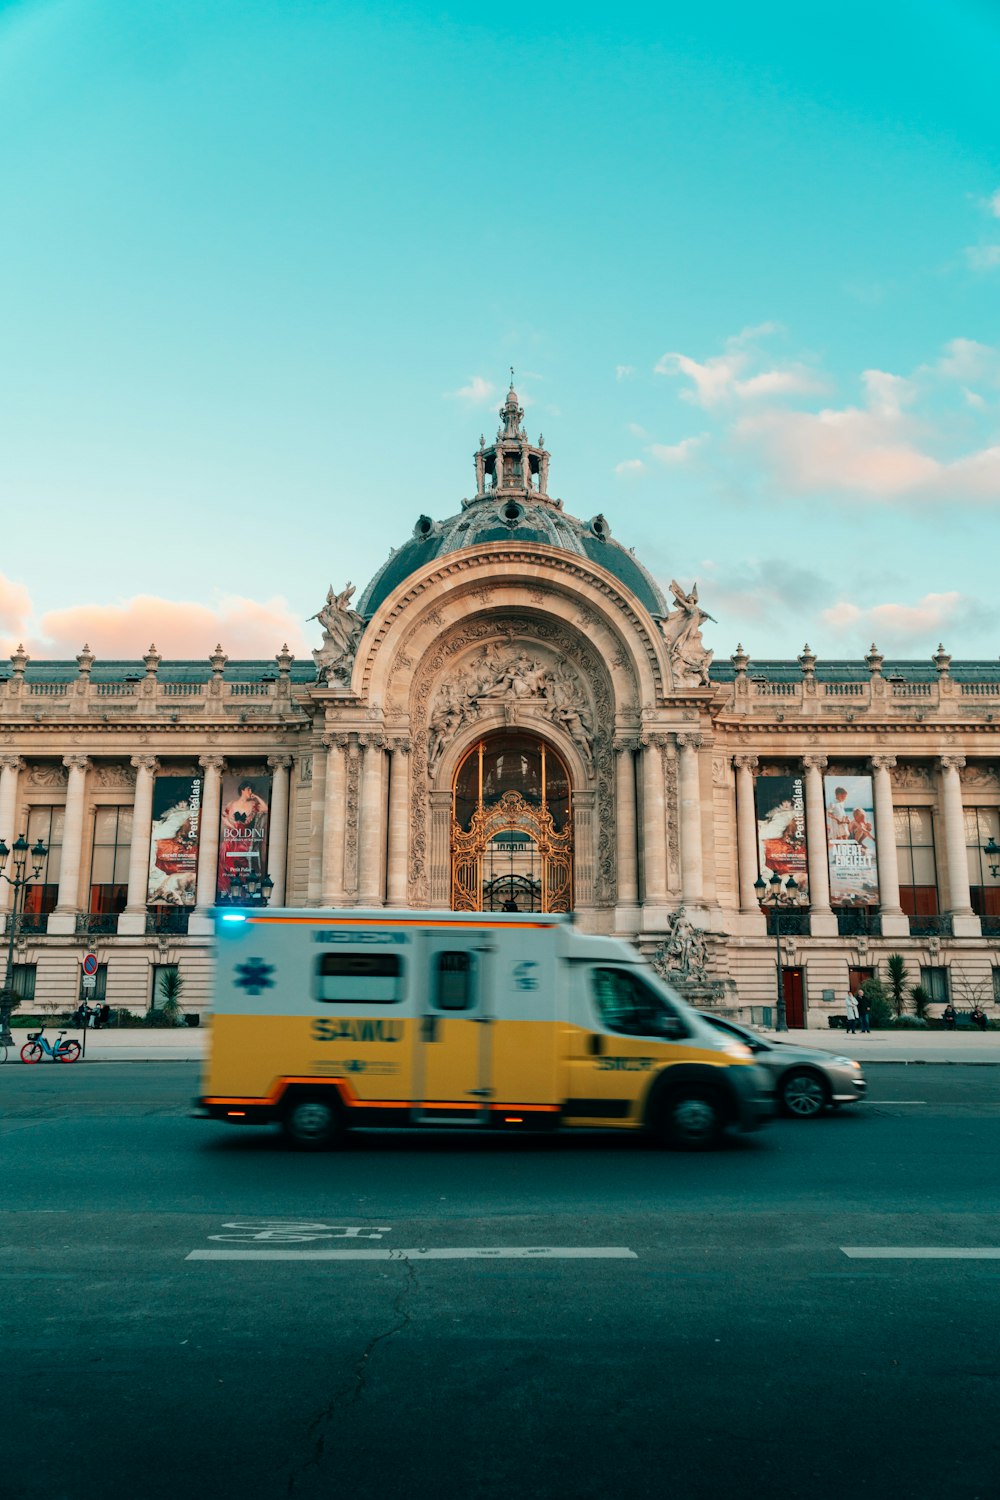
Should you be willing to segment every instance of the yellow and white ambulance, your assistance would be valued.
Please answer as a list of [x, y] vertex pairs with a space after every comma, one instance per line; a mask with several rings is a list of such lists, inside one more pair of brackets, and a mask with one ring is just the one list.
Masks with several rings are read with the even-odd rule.
[[571, 916], [382, 910], [220, 910], [217, 923], [215, 1002], [201, 1113], [237, 1123], [280, 1122], [291, 1144], [306, 1149], [330, 1145], [349, 1126], [449, 1125], [527, 1129], [552, 1126], [650, 1129], [667, 1143], [687, 1150], [712, 1146], [728, 1126], [750, 1131], [773, 1112], [773, 1091], [749, 1049], [718, 1031], [674, 993], [628, 943], [580, 933]]

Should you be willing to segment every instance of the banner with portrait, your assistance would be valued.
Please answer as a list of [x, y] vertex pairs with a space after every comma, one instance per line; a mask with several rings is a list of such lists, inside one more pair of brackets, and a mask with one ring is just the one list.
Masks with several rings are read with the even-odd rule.
[[774, 874], [784, 880], [793, 876], [799, 890], [797, 900], [805, 905], [809, 897], [805, 811], [804, 782], [802, 776], [757, 776], [755, 780], [755, 792], [759, 866], [761, 878], [767, 883]]
[[249, 876], [261, 878], [266, 874], [269, 830], [269, 814], [272, 779], [270, 775], [249, 775], [228, 771], [222, 779], [222, 797], [216, 899], [222, 901], [229, 900], [234, 874], [244, 880]]
[[148, 904], [193, 907], [195, 903], [202, 789], [201, 777], [165, 775], [156, 777], [153, 792], [152, 824], [147, 895]]
[[824, 776], [824, 788], [831, 902], [833, 906], [878, 904], [879, 894], [872, 777], [868, 775]]

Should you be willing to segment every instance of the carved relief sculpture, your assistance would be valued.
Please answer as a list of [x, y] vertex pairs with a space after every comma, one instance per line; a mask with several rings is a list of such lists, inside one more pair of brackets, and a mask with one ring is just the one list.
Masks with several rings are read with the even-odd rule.
[[694, 927], [682, 905], [668, 917], [666, 938], [654, 951], [650, 958], [651, 965], [665, 978], [702, 983], [708, 980], [707, 969], [708, 955], [705, 935], [702, 930]]

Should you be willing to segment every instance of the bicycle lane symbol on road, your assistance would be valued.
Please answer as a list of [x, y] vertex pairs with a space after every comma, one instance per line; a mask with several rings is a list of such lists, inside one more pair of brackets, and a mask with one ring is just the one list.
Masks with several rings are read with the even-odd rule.
[[221, 1227], [224, 1232], [209, 1234], [207, 1239], [214, 1242], [285, 1246], [335, 1240], [359, 1241], [364, 1240], [381, 1240], [384, 1235], [391, 1232], [390, 1226], [352, 1226], [310, 1221], [292, 1221], [272, 1219], [226, 1221]]

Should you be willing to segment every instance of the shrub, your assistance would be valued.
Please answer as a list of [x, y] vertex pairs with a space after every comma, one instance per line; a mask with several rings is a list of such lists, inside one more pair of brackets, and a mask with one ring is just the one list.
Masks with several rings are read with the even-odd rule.
[[141, 1025], [150, 1028], [167, 1028], [172, 1029], [183, 1023], [179, 1019], [179, 1013], [176, 1009], [170, 1010], [165, 1006], [159, 1008], [151, 1007], [142, 1018]]
[[889, 954], [886, 965], [888, 975], [889, 997], [894, 1013], [898, 1017], [902, 1016], [906, 1007], [906, 989], [908, 977], [904, 956], [898, 953]]
[[889, 1018], [893, 1029], [918, 1029], [925, 1030], [929, 1029], [929, 1023], [927, 1019], [916, 1015], [903, 1014]]
[[864, 992], [869, 1001], [870, 1009], [870, 1023], [873, 1028], [882, 1029], [891, 1025], [893, 1021], [893, 1011], [880, 978], [876, 975], [864, 982]]
[[932, 1002], [931, 997], [925, 988], [919, 984], [913, 987], [911, 994], [916, 1017], [929, 1022], [929, 1007]]
[[119, 1027], [130, 1028], [136, 1028], [145, 1025], [144, 1018], [125, 1007], [118, 1007], [113, 1013], [113, 1024]]

